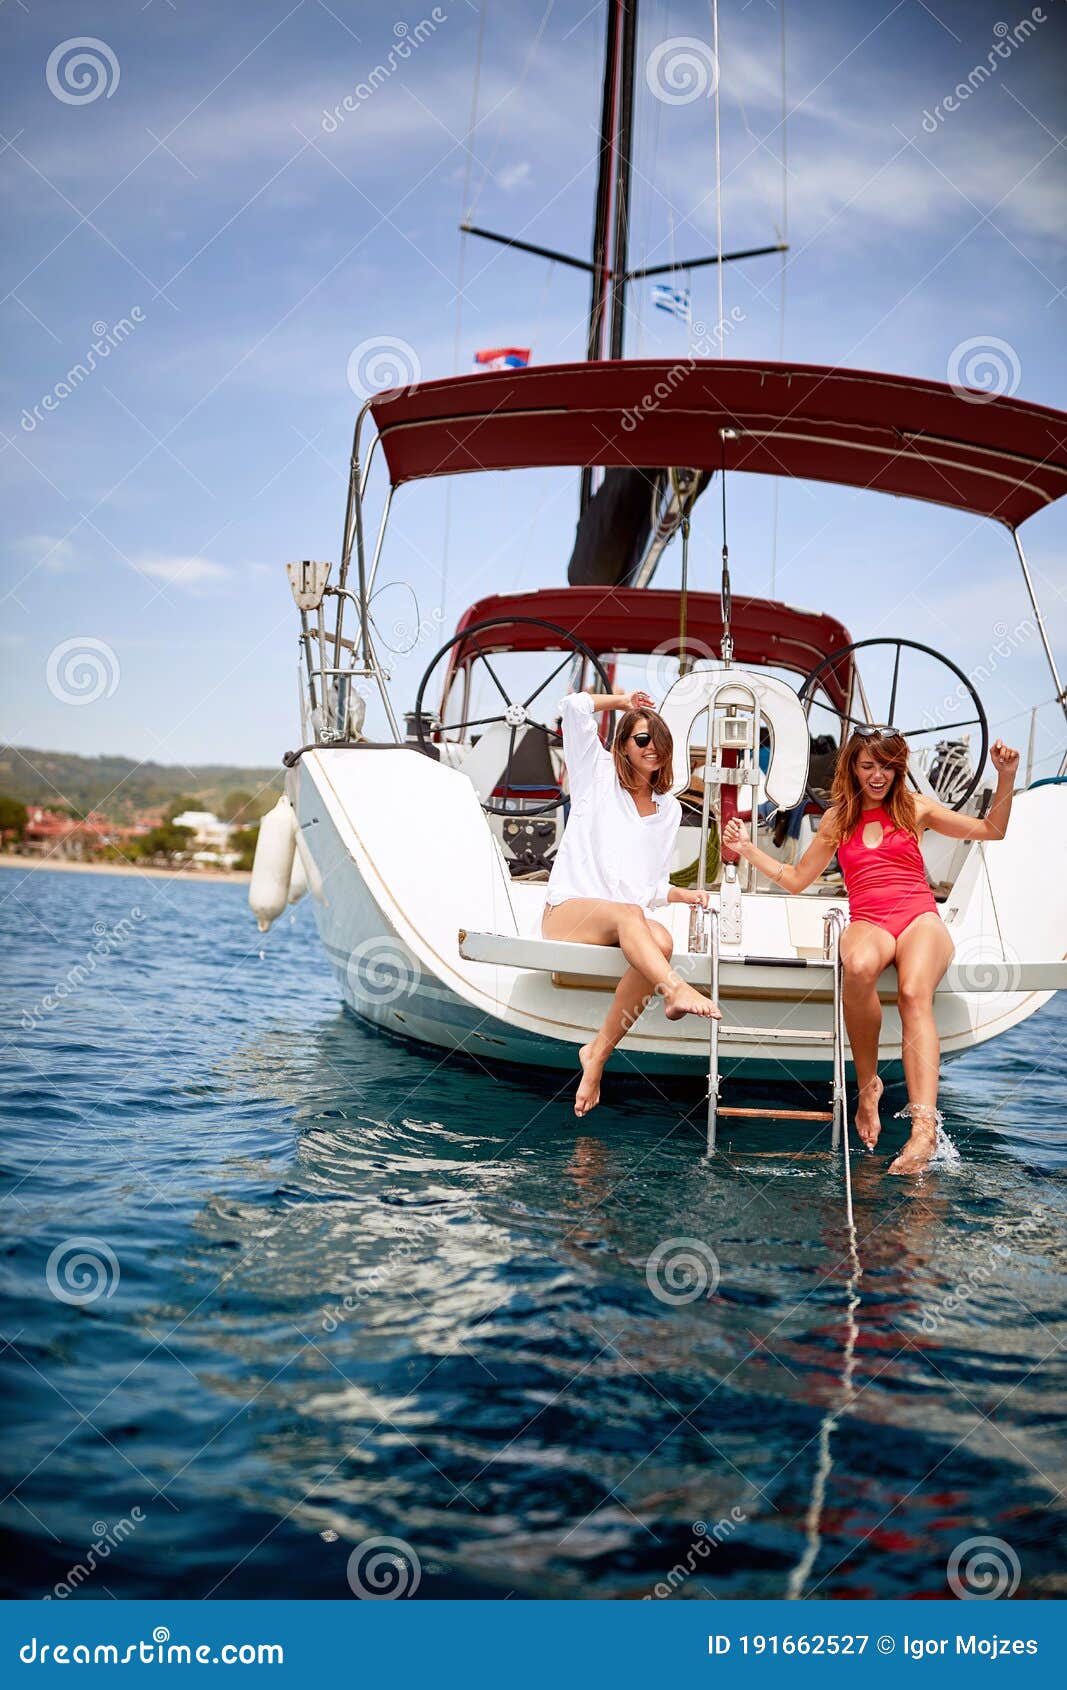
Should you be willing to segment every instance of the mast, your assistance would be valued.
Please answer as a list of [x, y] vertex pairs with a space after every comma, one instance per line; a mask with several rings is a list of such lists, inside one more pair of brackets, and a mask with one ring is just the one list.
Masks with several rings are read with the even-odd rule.
[[[665, 263], [630, 271], [628, 259], [636, 51], [638, 32], [638, 0], [606, 0], [606, 25], [596, 194], [591, 258], [587, 260], [464, 223], [459, 226], [465, 232], [589, 272], [591, 280], [586, 360], [617, 359], [624, 357], [626, 284], [646, 277], [788, 250], [785, 242], [740, 252]], [[592, 468], [582, 468], [580, 488], [580, 514], [584, 513], [593, 495]]]
[[[629, 13], [636, 10], [637, 0], [607, 0], [603, 83], [598, 155], [598, 171], [592, 249], [592, 276], [586, 356], [588, 360], [601, 360], [604, 355], [604, 331], [610, 279], [616, 270], [615, 254], [609, 251], [613, 189], [616, 170], [616, 149], [619, 99], [620, 34], [625, 42]], [[592, 495], [592, 468], [584, 467], [580, 479], [580, 511], [584, 511]], [[614, 289], [612, 289], [612, 344], [615, 337]], [[620, 16], [623, 20], [623, 31], [619, 28]], [[618, 227], [618, 214], [616, 210], [616, 235]], [[632, 73], [630, 87], [632, 103]]]
[[616, 61], [618, 45], [619, 0], [608, 0], [602, 103], [599, 135], [598, 172], [592, 244], [592, 274], [586, 360], [598, 360], [602, 355], [603, 325], [608, 283], [608, 237], [611, 195], [613, 144], [615, 120]]
[[621, 0], [622, 32], [619, 71], [618, 119], [615, 142], [615, 217], [612, 259], [612, 318], [609, 356], [614, 359], [624, 357], [625, 299], [628, 265], [628, 233], [630, 204], [631, 158], [634, 98], [634, 65], [637, 37], [638, 0]]

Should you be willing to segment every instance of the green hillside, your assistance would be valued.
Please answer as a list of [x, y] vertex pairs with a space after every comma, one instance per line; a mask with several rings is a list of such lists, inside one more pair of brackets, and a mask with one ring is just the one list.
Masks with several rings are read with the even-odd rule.
[[88, 757], [27, 747], [4, 746], [0, 751], [0, 794], [31, 804], [70, 810], [81, 816], [98, 809], [114, 821], [129, 822], [139, 810], [169, 807], [178, 798], [196, 799], [196, 807], [246, 818], [260, 815], [272, 806], [282, 789], [284, 771], [280, 768], [252, 768], [226, 765], [172, 766], [111, 755]]

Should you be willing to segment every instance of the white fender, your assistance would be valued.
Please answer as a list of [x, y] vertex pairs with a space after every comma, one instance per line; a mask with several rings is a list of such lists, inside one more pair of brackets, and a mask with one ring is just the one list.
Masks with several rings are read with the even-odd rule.
[[292, 877], [297, 825], [296, 816], [289, 798], [283, 795], [260, 823], [249, 892], [249, 903], [261, 932], [266, 932], [286, 907]]
[[[308, 879], [301, 853], [298, 849], [294, 851], [288, 894], [288, 905], [295, 905], [305, 894], [308, 890]], [[294, 837], [294, 843], [299, 844], [298, 838]]]

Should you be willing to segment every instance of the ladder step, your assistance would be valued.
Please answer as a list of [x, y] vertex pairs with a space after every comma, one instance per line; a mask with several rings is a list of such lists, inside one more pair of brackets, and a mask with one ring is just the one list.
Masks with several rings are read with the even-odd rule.
[[783, 1027], [765, 1028], [735, 1025], [724, 1020], [719, 1025], [719, 1040], [725, 1042], [753, 1042], [818, 1043], [832, 1043], [834, 1038], [833, 1031]]
[[717, 1110], [718, 1116], [745, 1117], [758, 1117], [762, 1118], [833, 1121], [833, 1110], [806, 1110], [782, 1108], [761, 1108], [720, 1106]]

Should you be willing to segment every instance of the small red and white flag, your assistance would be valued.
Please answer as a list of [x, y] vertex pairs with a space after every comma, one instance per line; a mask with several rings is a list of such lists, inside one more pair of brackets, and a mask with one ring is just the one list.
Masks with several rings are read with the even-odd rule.
[[474, 354], [474, 363], [486, 370], [496, 370], [522, 368], [529, 366], [531, 348], [505, 347], [478, 351]]

